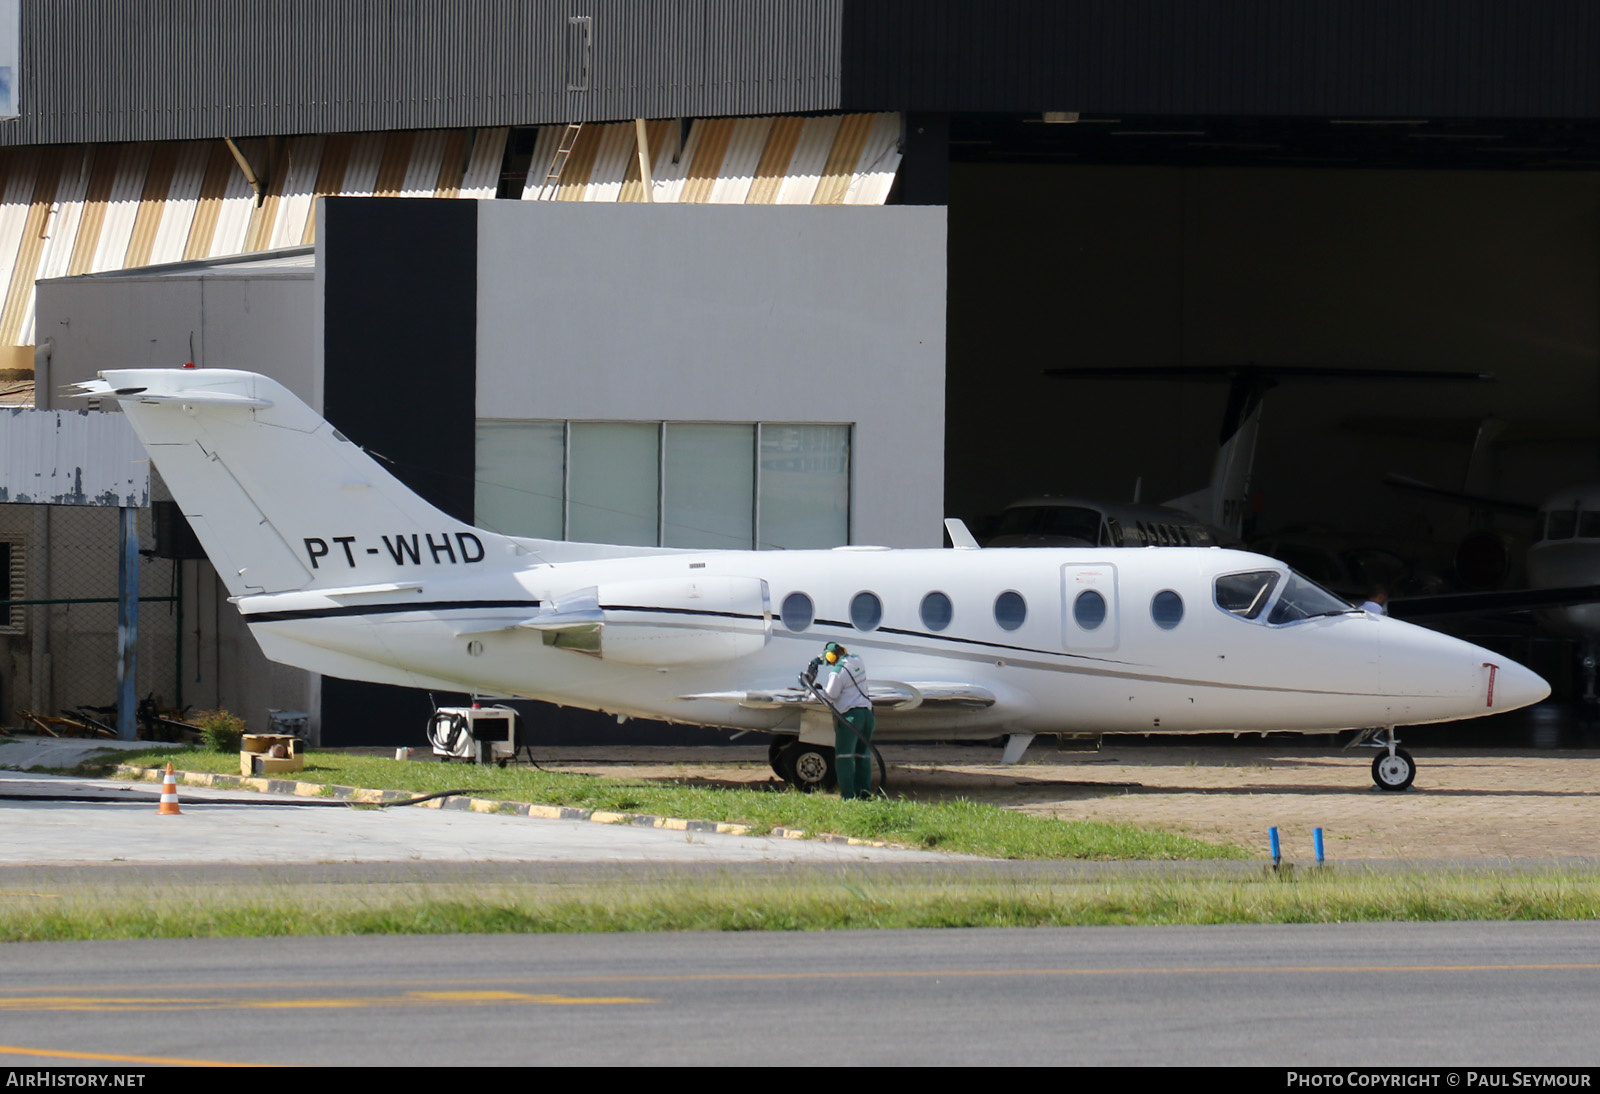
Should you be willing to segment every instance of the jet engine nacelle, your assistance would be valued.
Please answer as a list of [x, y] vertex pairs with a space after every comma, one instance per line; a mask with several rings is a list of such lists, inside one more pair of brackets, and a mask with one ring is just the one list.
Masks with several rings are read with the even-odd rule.
[[654, 667], [701, 664], [732, 660], [760, 651], [770, 639], [772, 618], [767, 582], [749, 577], [701, 576], [695, 577], [616, 582], [593, 586], [560, 596], [527, 625], [544, 631], [547, 644], [596, 655], [609, 662]]

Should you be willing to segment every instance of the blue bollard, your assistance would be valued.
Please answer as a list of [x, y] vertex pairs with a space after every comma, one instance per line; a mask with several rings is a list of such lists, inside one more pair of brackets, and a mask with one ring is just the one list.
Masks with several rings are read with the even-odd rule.
[[1325, 859], [1323, 830], [1320, 826], [1313, 830], [1315, 857], [1318, 865], [1324, 864]]
[[1278, 827], [1274, 826], [1269, 828], [1270, 848], [1274, 866], [1281, 865], [1281, 851]]

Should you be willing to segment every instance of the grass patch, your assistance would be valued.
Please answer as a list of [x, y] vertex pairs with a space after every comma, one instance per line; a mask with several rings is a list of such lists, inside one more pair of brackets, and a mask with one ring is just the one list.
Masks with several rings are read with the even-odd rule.
[[[499, 768], [401, 761], [328, 752], [309, 752], [304, 770], [291, 777], [303, 781], [430, 794], [465, 789], [482, 798], [751, 825], [757, 834], [785, 828], [887, 842], [898, 846], [1011, 859], [1206, 859], [1251, 857], [1240, 848], [1137, 827], [1037, 817], [970, 801], [927, 803], [894, 798], [844, 803], [834, 796], [760, 790], [695, 787], [671, 782], [639, 782], [518, 767]], [[203, 752], [174, 752], [169, 748], [125, 753], [88, 762], [81, 774], [104, 774], [118, 762], [162, 767], [169, 760], [181, 771], [238, 772], [235, 757]]]
[[1552, 873], [1510, 876], [1455, 875], [1397, 876], [1330, 874], [1283, 880], [1261, 877], [1240, 880], [976, 881], [967, 884], [862, 875], [844, 878], [715, 878], [598, 881], [576, 886], [530, 882], [433, 885], [361, 883], [161, 889], [147, 886], [56, 887], [52, 892], [0, 893], [0, 941], [381, 934], [564, 933], [696, 930], [727, 931], [955, 927], [998, 927], [1467, 920], [1568, 920], [1600, 917], [1600, 875]]

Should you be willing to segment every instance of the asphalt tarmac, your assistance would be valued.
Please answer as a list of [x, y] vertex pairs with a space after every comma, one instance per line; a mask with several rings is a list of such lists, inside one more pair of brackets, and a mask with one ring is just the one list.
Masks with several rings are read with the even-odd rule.
[[986, 1065], [1061, 1064], [1376, 1068], [1385, 1076], [1410, 1067], [1457, 1071], [1425, 1085], [1457, 1086], [1468, 1067], [1594, 1068], [1600, 1057], [1593, 1031], [1600, 1022], [1600, 924], [1587, 922], [1232, 926], [782, 933], [336, 938], [7, 945], [0, 991], [0, 1067], [95, 1066], [140, 1074], [152, 1066], [210, 1064], [391, 1066], [532, 1065]]
[[[156, 1067], [221, 1065], [726, 1064], [780, 1065], [957, 1064], [1261, 1065], [1440, 1069], [1435, 1086], [1470, 1067], [1592, 1068], [1600, 1064], [1600, 922], [1307, 925], [773, 933], [235, 939], [7, 944], [0, 948], [0, 1069], [103, 1067], [130, 1076]], [[415, 808], [353, 809], [321, 800], [184, 788], [181, 817], [156, 815], [157, 786], [0, 771], [0, 893], [47, 899], [52, 885], [165, 886], [280, 883], [329, 892], [432, 880], [466, 884], [523, 878], [565, 885], [621, 876], [639, 884], [732, 872], [761, 876], [836, 875], [843, 885], [874, 873], [1031, 877], [1061, 874], [1259, 873], [1263, 864], [993, 863], [954, 856]], [[75, 746], [0, 742], [0, 765], [68, 767]]]

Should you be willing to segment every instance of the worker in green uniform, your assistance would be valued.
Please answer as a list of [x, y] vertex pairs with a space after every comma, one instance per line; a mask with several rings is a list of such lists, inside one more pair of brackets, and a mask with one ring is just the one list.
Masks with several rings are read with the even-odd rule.
[[862, 660], [837, 643], [831, 641], [826, 647], [816, 673], [816, 686], [846, 724], [836, 724], [835, 760], [841, 800], [864, 799], [871, 796], [873, 764], [870, 743], [875, 727], [875, 718], [867, 689], [867, 678]]

